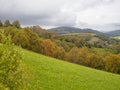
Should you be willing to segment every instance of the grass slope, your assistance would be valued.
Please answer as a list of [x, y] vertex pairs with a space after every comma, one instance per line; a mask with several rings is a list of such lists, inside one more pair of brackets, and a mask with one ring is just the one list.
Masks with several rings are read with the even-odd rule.
[[[30, 85], [31, 90], [66, 90], [120, 90], [120, 84], [119, 86], [120, 80], [120, 75], [110, 73], [98, 70], [93, 69], [78, 65], [62, 61], [58, 60], [48, 57], [31, 52], [24, 50], [24, 62], [32, 68], [32, 70], [31, 75], [32, 73], [34, 78], [31, 80]], [[37, 87], [39, 89], [34, 89]]]

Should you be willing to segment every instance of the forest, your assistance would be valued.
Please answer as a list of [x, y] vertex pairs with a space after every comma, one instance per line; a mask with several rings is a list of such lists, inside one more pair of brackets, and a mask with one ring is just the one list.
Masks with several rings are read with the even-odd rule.
[[[4, 23], [0, 21], [0, 32], [4, 32], [2, 33], [6, 36], [10, 36], [11, 39], [14, 44], [28, 50], [30, 50], [44, 55], [56, 58], [62, 60], [82, 65], [93, 68], [106, 71], [120, 74], [120, 40], [119, 40], [105, 36], [106, 35], [95, 35], [94, 34], [94, 38], [98, 36], [100, 40], [92, 42], [90, 42], [90, 38], [92, 38], [93, 36], [87, 35], [88, 36], [70, 35], [63, 35], [55, 34], [54, 32], [50, 32], [47, 30], [43, 29], [39, 26], [34, 26], [22, 28], [20, 25], [19, 19], [12, 22], [11, 24], [9, 20], [5, 20], [5, 22]], [[101, 49], [106, 50], [101, 53], [99, 53], [99, 49]], [[0, 40], [1, 44], [2, 42], [2, 37]]]

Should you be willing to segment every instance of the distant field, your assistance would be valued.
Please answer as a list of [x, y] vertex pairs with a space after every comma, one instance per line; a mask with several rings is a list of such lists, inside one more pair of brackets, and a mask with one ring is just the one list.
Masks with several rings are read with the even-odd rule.
[[28, 51], [25, 50], [23, 51], [24, 55], [24, 63], [31, 67], [32, 71], [33, 72], [29, 72], [33, 75], [33, 79], [31, 79], [29, 87], [30, 87], [30, 90], [120, 90], [120, 75], [110, 73], [98, 70], [93, 69], [78, 65], [62, 61], [52, 58], [48, 57], [38, 54]]
[[113, 38], [120, 39], [120, 36], [117, 36]]
[[112, 53], [113, 54], [117, 52], [114, 50], [108, 49], [104, 48], [106, 49], [102, 48], [93, 48], [95, 47], [91, 48], [99, 54]]
[[93, 36], [97, 34], [91, 33], [70, 33], [68, 34], [61, 34], [64, 35], [72, 35], [85, 36], [89, 36], [87, 35]]

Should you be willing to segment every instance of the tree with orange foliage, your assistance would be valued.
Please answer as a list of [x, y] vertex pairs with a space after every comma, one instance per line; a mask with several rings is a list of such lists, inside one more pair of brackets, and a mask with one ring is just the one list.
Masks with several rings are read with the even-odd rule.
[[96, 53], [91, 53], [87, 55], [86, 62], [87, 66], [94, 68], [101, 69], [105, 68], [104, 67], [104, 65], [103, 58], [101, 56]]
[[66, 55], [66, 60], [70, 62], [77, 63], [79, 63], [79, 59], [78, 55], [79, 51], [79, 48], [75, 47], [73, 47]]
[[66, 53], [63, 47], [61, 47], [57, 46], [55, 58], [61, 59], [64, 60], [65, 58]]
[[41, 47], [40, 51], [41, 53], [47, 56], [51, 56], [54, 57], [56, 53], [56, 45], [49, 39], [44, 39], [46, 40], [41, 40], [40, 43], [40, 49]]
[[105, 59], [105, 70], [116, 73], [120, 73], [120, 55], [108, 55], [110, 56], [106, 56]]
[[82, 47], [81, 49], [80, 47], [80, 50], [78, 54], [79, 60], [79, 64], [86, 65], [87, 67], [87, 56], [91, 53], [93, 52], [88, 48], [86, 47]]

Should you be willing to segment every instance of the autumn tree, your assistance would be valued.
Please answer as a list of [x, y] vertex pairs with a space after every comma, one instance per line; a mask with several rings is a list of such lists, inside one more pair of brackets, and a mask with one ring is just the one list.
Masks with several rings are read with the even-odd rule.
[[47, 39], [49, 39], [54, 40], [54, 39], [56, 36], [56, 34], [52, 32], [47, 31], [49, 30], [44, 29], [37, 25], [35, 26], [30, 27], [31, 31], [37, 34], [41, 37]]
[[82, 47], [81, 49], [80, 47], [80, 50], [78, 54], [79, 60], [79, 64], [81, 64], [87, 66], [87, 56], [91, 53], [93, 52], [88, 48], [86, 47]]
[[63, 47], [66, 52], [70, 51], [74, 46], [75, 48], [75, 44], [68, 42], [57, 40], [53, 41], [57, 44], [57, 46]]
[[105, 70], [115, 73], [120, 73], [120, 55], [108, 55], [110, 56], [106, 56], [105, 59]]
[[78, 55], [79, 51], [79, 48], [75, 47], [73, 47], [66, 55], [66, 60], [70, 62], [77, 63], [79, 63], [79, 59]]
[[41, 42], [40, 46], [41, 50], [40, 51], [41, 53], [47, 56], [51, 56], [54, 57], [56, 53], [56, 45], [49, 39], [44, 39], [46, 40], [41, 40], [40, 44]]
[[55, 58], [61, 59], [64, 60], [65, 58], [66, 53], [63, 47], [61, 47], [57, 46], [56, 49], [56, 53]]
[[79, 64], [91, 67], [93, 68], [102, 69], [104, 68], [104, 65], [103, 58], [95, 52], [90, 49], [86, 47], [79, 48], [75, 47], [71, 49], [66, 55], [66, 59], [67, 61]]
[[16, 30], [16, 31], [12, 39], [15, 44], [16, 45], [20, 46], [24, 48], [27, 48], [29, 46], [29, 42], [27, 34], [24, 32], [24, 30], [19, 31], [21, 30]]
[[28, 40], [28, 45], [27, 49], [37, 52], [38, 51], [36, 47], [38, 39], [39, 39], [39, 36], [31, 31], [29, 27], [28, 27], [24, 29], [24, 32]]
[[86, 65], [93, 68], [100, 69], [104, 69], [104, 65], [103, 58], [99, 55], [96, 53], [89, 53], [86, 58]]
[[12, 25], [17, 28], [20, 28], [20, 24], [19, 20], [14, 20], [16, 21], [13, 21]]
[[6, 27], [7, 27], [11, 25], [9, 20], [7, 20], [9, 19], [5, 20], [4, 25]]

